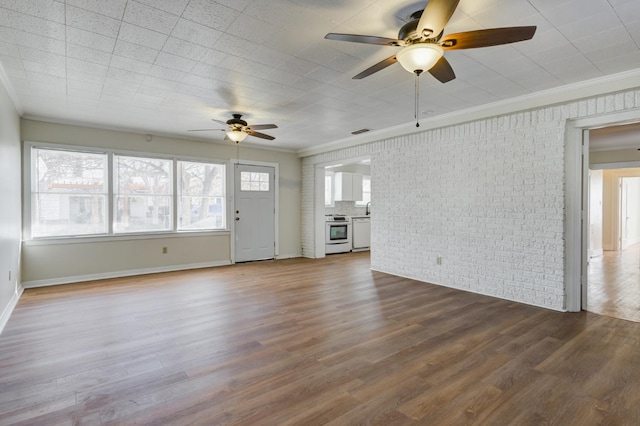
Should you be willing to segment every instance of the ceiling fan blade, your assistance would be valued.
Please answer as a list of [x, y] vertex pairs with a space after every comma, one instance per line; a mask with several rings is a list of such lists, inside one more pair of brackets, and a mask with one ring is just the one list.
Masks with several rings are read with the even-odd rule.
[[456, 78], [455, 74], [450, 64], [443, 55], [429, 71], [429, 73], [442, 83], [445, 83], [452, 80]]
[[246, 126], [250, 129], [254, 130], [258, 130], [273, 129], [278, 128], [277, 125], [273, 124], [262, 124], [258, 125], [252, 125]]
[[352, 78], [354, 79], [361, 79], [366, 77], [387, 67], [397, 62], [396, 55], [392, 55], [394, 56], [389, 57], [365, 70], [357, 75]]
[[534, 36], [537, 26], [522, 26], [520, 27], [511, 27], [487, 29], [451, 34], [444, 36], [440, 43], [443, 49], [448, 50], [464, 49], [484, 47], [507, 44], [531, 39]]
[[206, 131], [225, 131], [225, 129], [221, 129], [215, 128], [217, 129], [196, 129], [186, 130], [191, 132]]
[[441, 33], [455, 11], [460, 0], [429, 0], [422, 14], [417, 26], [417, 34], [426, 36], [428, 38], [434, 38], [441, 34]]
[[275, 137], [262, 133], [254, 131], [250, 129], [247, 129], [245, 130], [248, 135], [264, 139], [270, 140], [274, 140], [276, 138]]
[[405, 44], [403, 40], [400, 40], [382, 37], [362, 35], [347, 34], [335, 33], [330, 33], [325, 36], [325, 39], [328, 39], [342, 41], [353, 42], [378, 45], [397, 46], [403, 45]]

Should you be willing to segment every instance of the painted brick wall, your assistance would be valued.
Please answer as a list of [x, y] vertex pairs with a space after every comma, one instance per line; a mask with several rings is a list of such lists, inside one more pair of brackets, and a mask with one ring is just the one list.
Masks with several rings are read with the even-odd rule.
[[[303, 228], [303, 254], [313, 258], [313, 177], [315, 164], [370, 155], [373, 199], [371, 264], [374, 269], [419, 280], [559, 310], [564, 309], [564, 146], [566, 120], [631, 109], [640, 107], [640, 91], [629, 91], [551, 107], [501, 116], [371, 143], [305, 158], [303, 162]], [[439, 255], [442, 259], [441, 266], [435, 261]]]
[[301, 234], [302, 256], [311, 258], [315, 257], [314, 232], [314, 198], [315, 194], [314, 187], [315, 182], [314, 177], [314, 165], [308, 161], [303, 160], [302, 173], [301, 215], [302, 215], [301, 221], [302, 227]]

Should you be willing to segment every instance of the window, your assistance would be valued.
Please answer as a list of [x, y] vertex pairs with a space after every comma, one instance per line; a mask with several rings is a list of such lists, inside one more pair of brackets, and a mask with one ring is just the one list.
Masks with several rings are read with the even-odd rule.
[[356, 201], [356, 205], [359, 206], [366, 206], [371, 200], [371, 183], [370, 176], [364, 174], [362, 183], [363, 187], [363, 197], [362, 201]]
[[224, 200], [225, 188], [225, 165], [206, 163], [178, 161], [178, 194], [178, 230], [208, 229], [221, 229], [225, 227], [225, 220], [226, 212]]
[[54, 150], [33, 148], [31, 158], [31, 236], [36, 237], [49, 237], [79, 235], [96, 235], [108, 233], [106, 208], [107, 204], [107, 154]]
[[335, 207], [334, 196], [334, 172], [325, 172], [325, 182], [324, 187], [325, 197], [325, 207]]
[[241, 191], [269, 191], [269, 173], [251, 172], [241, 172]]
[[[24, 177], [27, 181], [25, 199], [31, 200], [29, 206], [30, 218], [27, 222], [25, 234], [28, 238], [120, 235], [124, 234], [181, 231], [219, 230], [226, 229], [226, 166], [220, 163], [178, 160], [148, 156], [137, 156], [115, 153], [77, 150], [72, 148], [51, 149], [29, 144], [26, 152], [30, 157], [30, 173]], [[269, 187], [269, 182], [261, 182], [262, 176], [257, 176], [258, 191]], [[250, 175], [251, 185], [255, 184]]]
[[172, 216], [173, 206], [172, 199], [173, 185], [171, 160], [114, 155], [114, 185], [113, 204], [115, 208], [114, 233], [154, 231], [168, 231], [172, 229]]

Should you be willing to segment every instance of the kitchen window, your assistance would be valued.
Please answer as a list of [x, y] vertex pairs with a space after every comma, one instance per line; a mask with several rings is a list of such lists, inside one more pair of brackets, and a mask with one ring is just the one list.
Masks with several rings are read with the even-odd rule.
[[364, 174], [362, 182], [363, 190], [363, 197], [361, 201], [357, 201], [356, 200], [355, 205], [360, 207], [365, 206], [371, 201], [371, 181], [370, 176]]
[[324, 186], [325, 198], [325, 207], [335, 207], [334, 184], [334, 172], [325, 172], [325, 182]]

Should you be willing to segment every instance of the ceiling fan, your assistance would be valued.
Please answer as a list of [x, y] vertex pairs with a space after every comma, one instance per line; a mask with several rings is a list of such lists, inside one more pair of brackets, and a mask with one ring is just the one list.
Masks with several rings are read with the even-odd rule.
[[444, 56], [444, 50], [454, 50], [494, 46], [527, 40], [532, 38], [536, 30], [536, 26], [528, 26], [497, 28], [479, 30], [450, 34], [443, 37], [444, 28], [456, 9], [460, 0], [428, 0], [424, 9], [415, 12], [410, 16], [410, 20], [400, 29], [397, 39], [373, 36], [335, 33], [329, 33], [324, 37], [327, 39], [387, 46], [396, 46], [403, 47], [398, 52], [358, 74], [352, 79], [361, 79], [379, 71], [399, 61], [406, 70], [419, 76], [422, 72], [427, 71], [441, 82], [445, 83], [454, 79], [455, 74], [451, 66]]
[[189, 130], [190, 131], [211, 131], [218, 130], [226, 132], [225, 140], [229, 139], [237, 143], [242, 142], [247, 136], [251, 136], [269, 140], [274, 140], [274, 137], [257, 131], [255, 130], [274, 129], [278, 127], [274, 124], [262, 124], [249, 126], [247, 122], [241, 118], [243, 114], [232, 114], [233, 118], [226, 121], [226, 122], [215, 119], [211, 120], [223, 125], [227, 125], [227, 128], [199, 129]]

